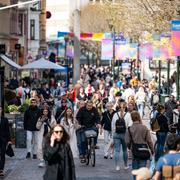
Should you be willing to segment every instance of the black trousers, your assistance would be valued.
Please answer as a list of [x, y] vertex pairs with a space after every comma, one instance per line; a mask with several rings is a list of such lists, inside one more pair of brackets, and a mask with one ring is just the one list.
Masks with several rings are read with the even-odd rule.
[[0, 140], [0, 170], [4, 170], [5, 160], [6, 147], [7, 143]]

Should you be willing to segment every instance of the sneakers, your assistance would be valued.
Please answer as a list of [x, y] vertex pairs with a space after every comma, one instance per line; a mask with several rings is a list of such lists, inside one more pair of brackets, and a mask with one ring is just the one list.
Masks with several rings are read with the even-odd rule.
[[39, 163], [38, 166], [38, 167], [42, 168], [46, 166], [45, 165], [44, 161], [43, 161]]
[[107, 157], [105, 154], [104, 159], [108, 159], [108, 155]]
[[26, 160], [27, 159], [31, 158], [31, 153], [29, 151], [26, 156]]
[[35, 154], [33, 154], [33, 159], [37, 159], [37, 155]]
[[4, 177], [4, 173], [3, 170], [0, 170], [0, 177]]
[[124, 168], [125, 170], [129, 169], [129, 166], [127, 165], [128, 166], [124, 166]]
[[101, 148], [97, 145], [95, 145], [94, 147], [95, 149], [99, 149]]
[[118, 166], [116, 166], [116, 171], [119, 171], [120, 169], [120, 167]]

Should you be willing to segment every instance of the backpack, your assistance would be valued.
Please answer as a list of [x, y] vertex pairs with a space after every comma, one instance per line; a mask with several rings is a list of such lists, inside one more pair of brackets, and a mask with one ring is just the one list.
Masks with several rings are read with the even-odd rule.
[[159, 131], [160, 129], [160, 128], [157, 118], [157, 110], [152, 110], [150, 114], [150, 126], [152, 131], [155, 132]]
[[159, 103], [159, 95], [155, 94], [154, 96], [153, 94], [152, 100], [153, 104], [155, 104]]
[[18, 88], [18, 97], [20, 97], [20, 99], [23, 95], [23, 88]]
[[119, 117], [117, 121], [116, 119], [115, 128], [115, 132], [119, 134], [121, 133], [125, 133], [126, 131], [126, 126], [124, 118], [126, 114], [126, 112], [123, 117], [120, 117], [117, 111], [118, 118]]
[[174, 165], [168, 165], [167, 159], [164, 157], [162, 159], [164, 163], [164, 164], [162, 168], [162, 178], [166, 180], [169, 180], [174, 178], [176, 174], [180, 173], [180, 159], [177, 159], [176, 164]]

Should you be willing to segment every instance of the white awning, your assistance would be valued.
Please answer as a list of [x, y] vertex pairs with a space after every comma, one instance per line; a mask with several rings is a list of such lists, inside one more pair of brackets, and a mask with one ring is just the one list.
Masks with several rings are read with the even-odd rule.
[[8, 57], [4, 55], [1, 54], [0, 57], [3, 61], [11, 66], [16, 67], [14, 68], [20, 69], [21, 67], [21, 66], [17, 64]]

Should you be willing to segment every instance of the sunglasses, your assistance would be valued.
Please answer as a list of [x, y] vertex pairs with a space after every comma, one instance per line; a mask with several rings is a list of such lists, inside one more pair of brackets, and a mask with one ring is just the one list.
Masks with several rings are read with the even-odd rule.
[[62, 129], [61, 131], [54, 131], [56, 134], [61, 133], [63, 133]]

